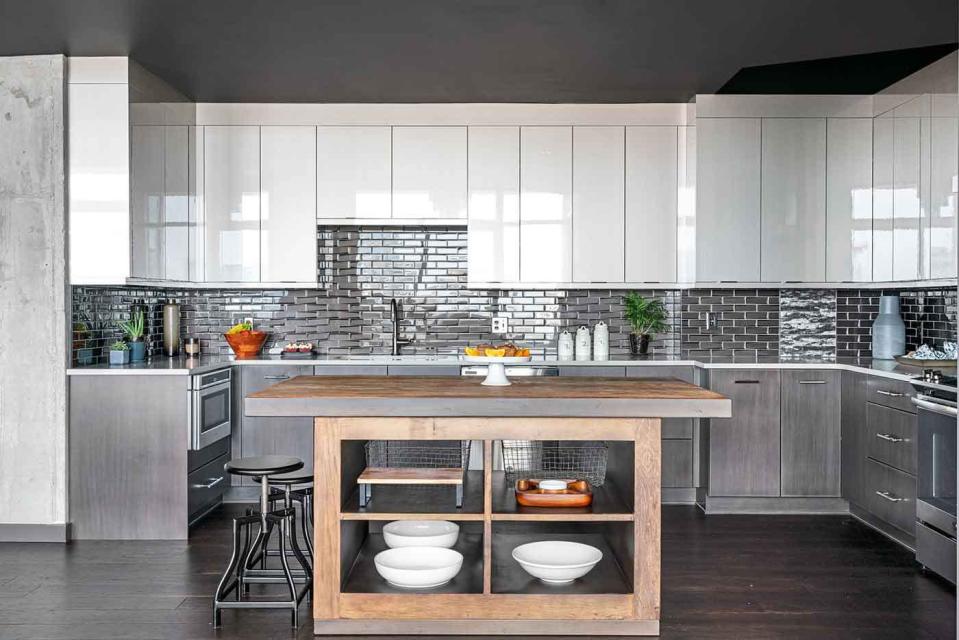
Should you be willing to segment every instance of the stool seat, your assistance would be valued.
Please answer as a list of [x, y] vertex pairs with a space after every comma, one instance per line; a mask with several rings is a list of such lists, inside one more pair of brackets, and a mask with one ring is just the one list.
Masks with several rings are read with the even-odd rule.
[[256, 477], [257, 478], [267, 475], [271, 476], [301, 469], [304, 465], [303, 461], [295, 457], [271, 455], [255, 456], [234, 459], [224, 464], [224, 470], [231, 474]]
[[[302, 469], [298, 470], [269, 476], [269, 481], [272, 486], [281, 485], [295, 485], [312, 483], [314, 480], [313, 472], [310, 470]], [[260, 477], [253, 477], [254, 482], [260, 482]]]

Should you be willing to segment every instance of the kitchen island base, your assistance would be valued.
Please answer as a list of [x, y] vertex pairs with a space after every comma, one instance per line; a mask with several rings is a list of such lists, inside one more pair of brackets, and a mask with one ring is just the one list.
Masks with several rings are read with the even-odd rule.
[[[320, 417], [315, 419], [314, 468], [318, 478], [327, 478], [315, 488], [315, 539], [314, 632], [320, 635], [359, 634], [658, 635], [660, 605], [660, 504], [661, 426], [659, 418], [410, 417]], [[493, 442], [499, 440], [605, 440], [609, 446], [607, 480], [591, 507], [555, 509], [517, 507], [502, 472], [493, 471]], [[365, 470], [364, 445], [368, 440], [471, 440], [483, 443], [483, 471], [468, 474], [464, 509], [457, 509], [452, 495], [423, 494], [421, 501], [383, 493], [364, 507], [357, 498], [359, 477]], [[395, 519], [444, 519], [458, 522], [462, 531], [457, 548], [466, 558], [460, 574], [448, 584], [433, 590], [407, 591], [389, 586], [373, 571], [372, 558], [382, 547], [381, 525]], [[509, 555], [518, 544], [545, 539], [584, 541], [603, 550], [603, 559], [591, 573], [569, 585], [546, 585], [528, 575]]]

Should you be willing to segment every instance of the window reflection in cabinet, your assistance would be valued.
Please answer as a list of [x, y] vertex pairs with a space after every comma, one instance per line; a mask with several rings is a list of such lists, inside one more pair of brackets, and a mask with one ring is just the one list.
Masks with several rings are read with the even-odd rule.
[[572, 248], [572, 128], [565, 126], [521, 127], [520, 167], [521, 171], [520, 220], [520, 274], [522, 282], [569, 282], [572, 278], [571, 252]]

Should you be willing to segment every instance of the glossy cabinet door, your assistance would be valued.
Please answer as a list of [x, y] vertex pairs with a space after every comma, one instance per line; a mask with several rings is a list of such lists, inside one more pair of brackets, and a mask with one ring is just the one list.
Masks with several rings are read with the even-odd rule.
[[534, 126], [521, 128], [520, 165], [521, 172], [520, 191], [520, 274], [522, 282], [568, 282], [572, 280], [572, 128], [567, 126]]
[[393, 128], [392, 191], [393, 217], [405, 219], [467, 219], [467, 128], [459, 126], [404, 126]]
[[205, 126], [204, 131], [204, 157], [206, 238], [205, 255], [205, 280], [209, 282], [255, 282], [260, 280], [260, 132], [257, 126]]
[[959, 166], [957, 166], [957, 149], [959, 149], [959, 119], [955, 116], [934, 116], [930, 119], [931, 169], [930, 189], [929, 236], [928, 249], [930, 278], [955, 278], [957, 274], [957, 204], [959, 181]]
[[876, 282], [884, 282], [893, 280], [893, 220], [894, 198], [894, 120], [891, 114], [883, 114], [873, 119], [873, 259], [872, 280]]
[[764, 118], [762, 122], [761, 253], [761, 277], [764, 282], [817, 282], [825, 280], [826, 215], [825, 210], [826, 168], [826, 122], [824, 118]]
[[841, 372], [830, 370], [783, 370], [781, 374], [781, 495], [800, 497], [839, 497], [841, 492]]
[[190, 187], [189, 164], [189, 138], [188, 127], [184, 125], [164, 127], [164, 197], [163, 203], [164, 253], [164, 279], [168, 281], [190, 281], [189, 229], [190, 221], [189, 203]]
[[625, 248], [624, 239], [625, 215], [624, 194], [625, 164], [624, 157], [625, 127], [607, 126], [573, 126], [573, 158], [572, 267], [572, 281], [587, 283], [622, 282], [625, 278]]
[[317, 130], [317, 183], [316, 187], [317, 197], [316, 215], [318, 219], [341, 218], [374, 219], [387, 219], [391, 217], [391, 187], [392, 175], [391, 152], [392, 139], [391, 128], [387, 126], [319, 126]]
[[204, 281], [205, 259], [205, 226], [204, 194], [205, 190], [204, 171], [204, 126], [188, 126], [189, 147], [188, 166], [190, 183], [189, 210], [189, 247], [190, 281], [199, 282]]
[[468, 277], [471, 282], [518, 282], [520, 278], [519, 262], [520, 250], [519, 182], [520, 178], [519, 155], [519, 127], [498, 126], [494, 127], [469, 127], [468, 184]]
[[921, 277], [921, 221], [922, 213], [921, 190], [921, 119], [917, 117], [894, 117], [893, 167], [893, 280], [914, 280]]
[[728, 419], [711, 419], [709, 426], [709, 496], [780, 496], [780, 372], [776, 370], [747, 370], [717, 369], [710, 372], [710, 388], [731, 399], [733, 417]]
[[696, 199], [697, 203], [696, 264], [697, 280], [702, 282], [721, 281], [758, 282], [760, 278], [761, 120], [757, 118], [699, 118], [697, 122]]
[[677, 282], [678, 179], [680, 172], [677, 126], [631, 126], [626, 128], [626, 221], [625, 225], [626, 249], [626, 282]]
[[261, 130], [261, 280], [265, 282], [315, 282], [317, 277], [316, 206], [316, 129], [311, 126], [263, 126]]
[[165, 158], [164, 154], [165, 136], [164, 126], [139, 125], [131, 127], [131, 221], [131, 275], [135, 278], [162, 280], [165, 274], [164, 244], [165, 240], [164, 215], [163, 210], [165, 189], [164, 178]]
[[872, 164], [873, 122], [871, 118], [829, 118], [827, 124], [826, 173], [826, 281], [831, 282], [869, 282], [872, 277]]
[[71, 284], [125, 284], [130, 272], [130, 190], [129, 101], [127, 84], [72, 84], [68, 84], [69, 221], [69, 264]]

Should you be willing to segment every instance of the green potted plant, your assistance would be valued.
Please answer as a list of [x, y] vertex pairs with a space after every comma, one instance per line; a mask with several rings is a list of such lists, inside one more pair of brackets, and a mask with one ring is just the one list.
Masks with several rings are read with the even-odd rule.
[[667, 330], [666, 320], [668, 313], [662, 300], [645, 298], [634, 292], [630, 292], [625, 297], [625, 317], [631, 326], [630, 343], [630, 350], [632, 354], [647, 355], [650, 341], [656, 334]]
[[130, 363], [130, 352], [128, 344], [122, 340], [118, 340], [110, 346], [109, 359], [110, 365], [124, 365]]
[[146, 351], [146, 345], [144, 340], [145, 318], [143, 311], [138, 308], [131, 313], [131, 320], [119, 323], [119, 327], [125, 336], [129, 346], [131, 362], [141, 362], [145, 359]]

